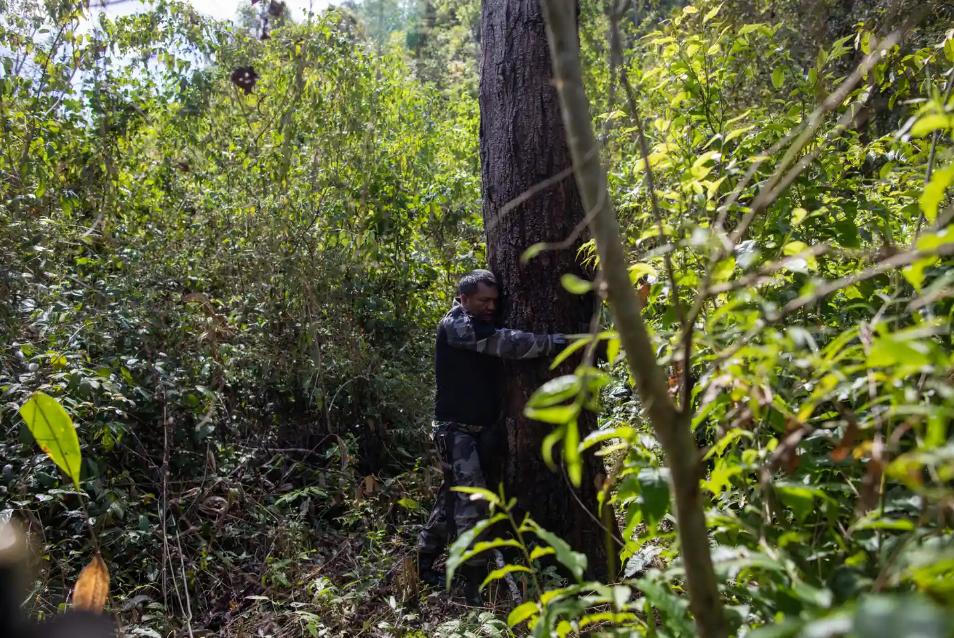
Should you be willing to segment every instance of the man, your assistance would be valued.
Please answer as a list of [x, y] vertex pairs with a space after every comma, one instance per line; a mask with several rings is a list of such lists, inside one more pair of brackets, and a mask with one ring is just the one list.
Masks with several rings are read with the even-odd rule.
[[[458, 287], [458, 298], [438, 325], [435, 355], [436, 389], [433, 438], [444, 469], [444, 477], [430, 516], [418, 539], [418, 564], [421, 581], [438, 586], [442, 579], [433, 569], [433, 561], [453, 537], [472, 527], [487, 515], [486, 503], [450, 489], [455, 486], [486, 487], [485, 474], [488, 458], [481, 458], [481, 447], [486, 444], [499, 413], [497, 378], [501, 359], [528, 359], [553, 355], [565, 347], [568, 339], [562, 334], [538, 334], [494, 327], [499, 295], [496, 279], [489, 270], [476, 270], [461, 278]], [[481, 604], [479, 586], [483, 578], [484, 559], [478, 557], [463, 567], [465, 596], [470, 603]]]

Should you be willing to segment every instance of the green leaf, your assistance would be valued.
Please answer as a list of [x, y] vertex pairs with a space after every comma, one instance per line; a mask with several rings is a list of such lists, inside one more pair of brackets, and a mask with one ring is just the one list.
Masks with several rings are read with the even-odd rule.
[[78, 436], [69, 415], [56, 399], [38, 390], [19, 410], [31, 433], [40, 447], [73, 482], [74, 486], [79, 490], [80, 475], [82, 459]]
[[730, 486], [732, 477], [742, 473], [742, 469], [738, 464], [738, 460], [727, 458], [719, 458], [710, 474], [710, 478], [703, 482], [703, 486], [711, 492], [714, 496], [718, 496], [722, 491]]
[[530, 560], [536, 560], [545, 556], [555, 554], [555, 550], [551, 547], [538, 545], [533, 548], [530, 555]]
[[565, 424], [557, 427], [545, 437], [541, 445], [541, 454], [548, 468], [555, 471], [557, 467], [553, 457], [553, 447], [565, 436], [566, 428]]
[[578, 376], [572, 374], [561, 376], [548, 381], [535, 391], [528, 401], [527, 406], [535, 408], [546, 407], [562, 403], [575, 396], [582, 390], [582, 381]]
[[565, 289], [572, 294], [581, 295], [591, 291], [593, 287], [593, 282], [585, 280], [572, 273], [564, 273], [561, 278], [561, 283], [564, 288]]
[[780, 90], [784, 84], [785, 74], [783, 67], [776, 67], [773, 71], [771, 75], [771, 80], [773, 85], [776, 90]]
[[713, 445], [705, 455], [703, 459], [707, 460], [714, 456], [722, 456], [725, 452], [727, 448], [740, 438], [745, 437], [751, 439], [755, 438], [753, 434], [747, 430], [740, 428], [732, 428], [714, 445]]
[[793, 210], [792, 213], [791, 225], [795, 227], [799, 226], [805, 219], [808, 215], [808, 211], [804, 208], [798, 207]]
[[949, 638], [954, 627], [949, 610], [944, 610], [925, 597], [912, 594], [903, 595], [871, 595], [862, 600], [854, 615], [853, 622], [853, 635], [868, 638]]
[[476, 500], [483, 500], [495, 505], [500, 504], [500, 498], [495, 494], [489, 490], [481, 487], [461, 486], [453, 486], [451, 490], [458, 492], [471, 495], [471, 499]]
[[712, 281], [718, 283], [727, 281], [731, 278], [736, 266], [736, 261], [734, 256], [730, 256], [717, 263], [712, 272]]
[[535, 257], [547, 249], [548, 245], [546, 242], [538, 242], [527, 248], [522, 254], [520, 258], [521, 263], [525, 264], [532, 260]]
[[907, 281], [919, 292], [921, 291], [925, 276], [926, 269], [939, 262], [939, 257], [926, 257], [915, 261], [911, 264], [902, 270], [902, 274]]
[[930, 114], [918, 119], [911, 128], [911, 135], [917, 137], [922, 137], [933, 131], [940, 129], [948, 129], [954, 127], [954, 119], [947, 115], [935, 113]]
[[609, 339], [607, 345], [607, 360], [609, 364], [614, 363], [619, 355], [621, 347], [621, 341], [619, 337], [615, 336]]
[[[787, 269], [802, 273], [805, 269], [813, 270], [817, 270], [817, 260], [814, 255], [808, 255], [803, 259], [788, 260], [787, 265]], [[795, 256], [808, 251], [810, 247], [805, 242], [799, 241], [793, 241], [783, 245], [783, 254], [787, 257]]]
[[660, 613], [664, 624], [671, 631], [673, 636], [694, 636], [696, 633], [688, 614], [688, 603], [684, 598], [676, 596], [664, 585], [648, 578], [641, 578], [636, 583], [637, 587], [643, 592], [648, 603]]
[[657, 276], [657, 270], [648, 264], [643, 262], [639, 262], [629, 266], [628, 271], [631, 282], [635, 284], [637, 282], [644, 276], [649, 276], [653, 277]]
[[476, 538], [493, 525], [507, 518], [504, 513], [499, 513], [489, 518], [480, 521], [471, 528], [461, 533], [448, 550], [448, 558], [446, 564], [448, 588], [456, 570], [463, 564], [467, 550]]
[[533, 531], [537, 536], [551, 547], [555, 552], [556, 559], [567, 568], [578, 582], [581, 581], [584, 572], [587, 566], [587, 558], [584, 554], [573, 551], [569, 545], [561, 538], [555, 534], [546, 530], [533, 522]]
[[514, 627], [534, 616], [539, 614], [539, 607], [536, 601], [527, 601], [516, 607], [508, 613], [507, 622], [509, 627]]
[[798, 520], [802, 523], [813, 510], [813, 506], [815, 494], [813, 490], [807, 487], [788, 485], [776, 485], [775, 490], [781, 502], [792, 510]]
[[519, 542], [514, 539], [506, 539], [496, 538], [490, 541], [480, 541], [473, 545], [473, 547], [460, 556], [459, 563], [465, 563], [474, 557], [484, 552], [502, 547], [513, 547], [519, 549], [522, 547]]
[[890, 333], [877, 337], [872, 344], [868, 355], [867, 364], [872, 367], [889, 367], [898, 366], [900, 375], [930, 364], [929, 348], [926, 343], [911, 338], [903, 334]]
[[574, 487], [579, 488], [582, 477], [582, 459], [579, 448], [580, 439], [577, 419], [575, 417], [567, 423], [564, 438], [564, 458], [567, 468], [567, 472], [571, 482]]
[[575, 419], [580, 412], [580, 405], [576, 403], [554, 406], [543, 408], [538, 408], [526, 407], [524, 413], [526, 417], [539, 421], [559, 425], [567, 423]]
[[586, 337], [578, 338], [573, 341], [556, 355], [550, 365], [550, 369], [553, 370], [576, 352], [584, 348], [592, 339], [588, 336]]
[[519, 572], [532, 573], [532, 570], [527, 567], [522, 565], [507, 564], [502, 567], [491, 571], [481, 583], [480, 588], [482, 589], [489, 583], [502, 578], [511, 573]]
[[669, 491], [669, 484], [664, 475], [658, 468], [641, 468], [637, 476], [640, 491], [639, 506], [644, 520], [651, 529], [655, 529], [656, 524], [663, 518], [669, 509], [670, 504]]
[[866, 530], [883, 530], [907, 532], [914, 530], [915, 526], [914, 522], [908, 519], [896, 519], [880, 517], [876, 511], [870, 513], [851, 526], [851, 531]]
[[925, 188], [924, 192], [919, 201], [921, 207], [925, 217], [929, 222], [934, 223], [937, 217], [938, 208], [946, 190], [954, 180], [954, 165], [952, 165], [934, 172], [930, 181]]
[[398, 505], [406, 509], [413, 510], [417, 510], [421, 508], [420, 503], [414, 499], [409, 497], [404, 497], [397, 501]]

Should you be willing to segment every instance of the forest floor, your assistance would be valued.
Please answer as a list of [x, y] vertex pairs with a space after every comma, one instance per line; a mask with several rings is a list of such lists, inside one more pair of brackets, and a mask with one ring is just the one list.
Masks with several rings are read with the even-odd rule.
[[[201, 522], [183, 515], [176, 521], [184, 530], [180, 538], [169, 535], [171, 566], [159, 581], [168, 580], [166, 603], [159, 606], [157, 586], [143, 586], [139, 592], [115, 591], [115, 614], [123, 635], [128, 636], [331, 636], [411, 637], [508, 635], [504, 618], [513, 604], [509, 599], [495, 603], [498, 591], [490, 591], [486, 608], [468, 607], [454, 591], [435, 590], [417, 581], [414, 541], [436, 491], [437, 471], [419, 466], [392, 477], [362, 476], [334, 467], [309, 467], [296, 477], [306, 461], [273, 458], [269, 462], [273, 471], [281, 466], [283, 482], [273, 489], [254, 472], [229, 485], [228, 492], [239, 497], [216, 497], [221, 488], [205, 486], [201, 496], [184, 489], [213, 520]], [[198, 574], [189, 589], [208, 592], [203, 600], [187, 599], [178, 576], [184, 571]], [[335, 481], [314, 479], [317, 474], [336, 475]], [[119, 573], [120, 580], [128, 581], [130, 574]]]

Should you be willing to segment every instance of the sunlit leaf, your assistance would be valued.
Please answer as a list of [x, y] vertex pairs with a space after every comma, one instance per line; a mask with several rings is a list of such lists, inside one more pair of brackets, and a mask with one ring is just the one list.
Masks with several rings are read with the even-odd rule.
[[78, 491], [79, 487], [82, 458], [78, 437], [70, 417], [56, 399], [38, 391], [22, 406], [19, 411], [34, 438], [41, 448], [72, 481]]

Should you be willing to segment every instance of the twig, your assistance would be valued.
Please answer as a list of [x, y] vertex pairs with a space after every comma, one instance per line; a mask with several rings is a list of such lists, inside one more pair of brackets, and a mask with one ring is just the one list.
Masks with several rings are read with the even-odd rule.
[[773, 262], [766, 262], [759, 270], [729, 282], [712, 285], [704, 291], [705, 296], [712, 296], [756, 286], [790, 265], [794, 262], [825, 254], [831, 250], [831, 246], [826, 243], [821, 243], [810, 247], [806, 250]]
[[179, 535], [178, 526], [176, 527], [176, 535], [177, 545], [180, 563], [180, 570], [185, 598], [186, 626], [189, 637], [193, 638], [193, 632], [191, 624], [192, 618], [191, 601], [184, 563], [183, 552]]
[[162, 546], [163, 550], [162, 571], [162, 590], [164, 607], [168, 610], [168, 583], [167, 566], [171, 561], [168, 538], [167, 526], [168, 504], [168, 478], [170, 457], [169, 430], [170, 425], [167, 414], [167, 410], [163, 396], [162, 426], [163, 432], [163, 459], [161, 469], [161, 508], [160, 517], [162, 524]]
[[954, 254], [954, 244], [945, 244], [932, 251], [912, 251], [898, 254], [884, 260], [862, 271], [827, 282], [816, 289], [812, 294], [796, 298], [784, 306], [778, 313], [769, 316], [769, 320], [776, 321], [797, 310], [813, 304], [829, 294], [851, 285], [874, 277], [899, 267], [911, 264], [920, 259], [937, 256], [949, 256]]

